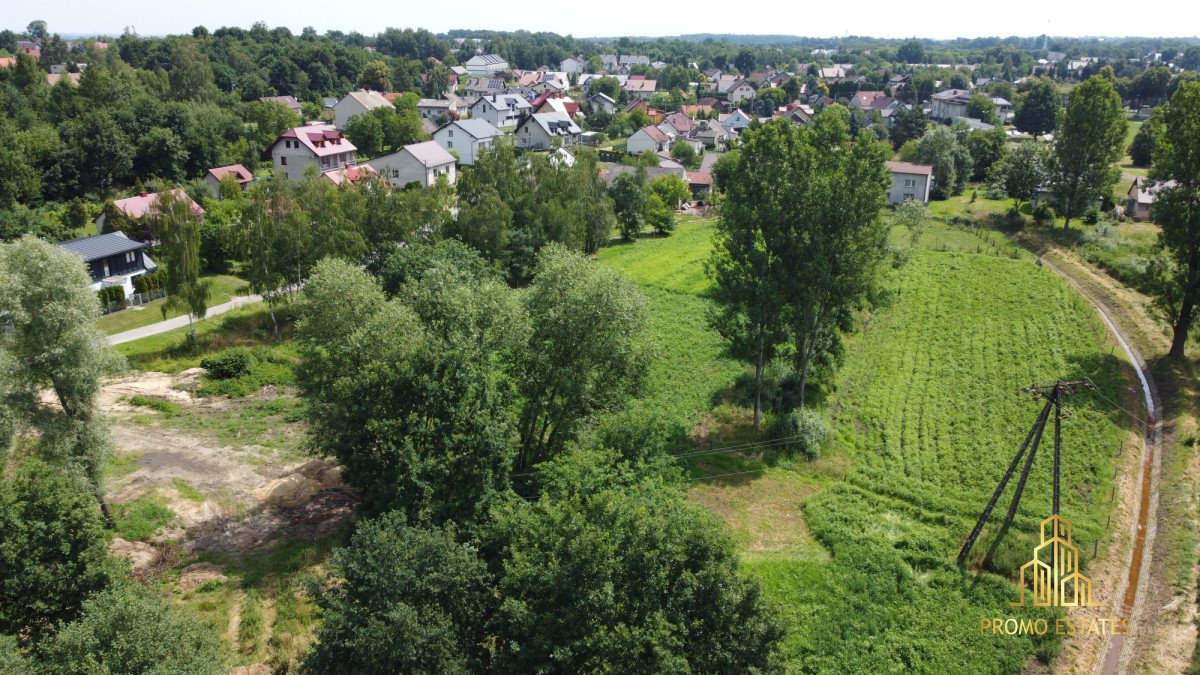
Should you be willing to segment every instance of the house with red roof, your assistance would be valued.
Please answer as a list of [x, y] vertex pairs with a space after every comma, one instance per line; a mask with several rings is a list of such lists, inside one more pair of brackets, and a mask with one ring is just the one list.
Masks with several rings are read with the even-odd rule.
[[[113, 206], [132, 219], [141, 219], [147, 216], [158, 202], [159, 193], [153, 193], [141, 192], [139, 195], [123, 199], [113, 200]], [[180, 187], [170, 191], [176, 198], [189, 204], [194, 214], [199, 217], [203, 217], [204, 209], [198, 204]], [[94, 221], [96, 226], [97, 234], [104, 234], [106, 215], [103, 211]]]
[[634, 97], [643, 100], [648, 100], [656, 93], [657, 87], [657, 80], [653, 80], [631, 77], [624, 83], [624, 90], [630, 97]]
[[888, 193], [888, 204], [893, 205], [912, 199], [928, 204], [932, 183], [932, 166], [907, 162], [893, 161], [887, 161], [886, 165], [892, 176], [892, 184]]
[[377, 175], [377, 171], [370, 165], [365, 164], [360, 166], [346, 166], [326, 171], [321, 174], [321, 178], [329, 181], [338, 186], [345, 185], [354, 185], [364, 180], [371, 175]]
[[212, 168], [207, 171], [205, 177], [205, 182], [213, 196], [219, 196], [221, 181], [228, 176], [232, 176], [244, 191], [254, 179], [253, 174], [242, 165], [236, 164], [227, 166]]
[[673, 136], [669, 135], [658, 127], [647, 125], [633, 134], [626, 142], [626, 151], [630, 154], [641, 154], [647, 151], [658, 153], [669, 149]]
[[345, 166], [356, 164], [355, 155], [357, 148], [334, 127], [328, 124], [311, 124], [287, 129], [265, 153], [270, 155], [275, 172], [290, 180], [299, 180], [303, 178], [309, 166], [315, 167], [318, 173]]

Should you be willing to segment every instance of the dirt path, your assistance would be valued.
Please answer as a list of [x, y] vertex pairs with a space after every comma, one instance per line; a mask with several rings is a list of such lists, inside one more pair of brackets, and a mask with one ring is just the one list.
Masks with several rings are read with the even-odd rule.
[[[1161, 542], [1155, 546], [1159, 527], [1159, 507], [1163, 448], [1173, 446], [1169, 423], [1164, 425], [1163, 397], [1144, 355], [1165, 353], [1170, 338], [1147, 310], [1147, 299], [1078, 259], [1072, 253], [1056, 248], [1033, 247], [1042, 255], [1042, 263], [1069, 282], [1095, 308], [1134, 366], [1142, 392], [1140, 407], [1128, 401], [1124, 405], [1138, 416], [1141, 428], [1141, 448], [1136, 458], [1141, 467], [1136, 479], [1117, 477], [1121, 494], [1115, 508], [1119, 528], [1108, 551], [1125, 553], [1098, 562], [1093, 570], [1099, 591], [1112, 593], [1101, 609], [1131, 620], [1134, 632], [1129, 636], [1114, 636], [1103, 642], [1100, 649], [1082, 643], [1084, 638], [1068, 639], [1056, 668], [1059, 672], [1112, 674], [1128, 672], [1132, 665], [1144, 670], [1152, 662], [1151, 672], [1180, 672], [1188, 665], [1193, 637], [1194, 602], [1184, 621], [1173, 626], [1162, 623], [1158, 609], [1164, 588], [1168, 588]], [[1169, 649], [1164, 660], [1163, 647]]]

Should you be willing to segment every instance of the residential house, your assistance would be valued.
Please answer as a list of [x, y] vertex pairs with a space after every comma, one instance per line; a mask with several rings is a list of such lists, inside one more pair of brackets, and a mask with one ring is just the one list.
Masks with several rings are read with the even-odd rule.
[[[61, 74], [70, 72], [71, 64], [61, 63], [63, 64], [51, 64], [48, 71], [52, 74]], [[75, 63], [74, 66], [76, 72], [81, 72], [87, 68], [88, 63]]]
[[656, 70], [661, 70], [667, 67], [668, 63], [660, 61], [655, 61], [651, 63], [650, 62], [650, 66]]
[[751, 100], [755, 98], [757, 94], [755, 87], [753, 87], [749, 80], [740, 80], [727, 90], [726, 95], [729, 102], [735, 105], [747, 100]]
[[531, 103], [535, 112], [561, 112], [573, 117], [584, 117], [579, 103], [565, 96], [551, 92], [547, 92]]
[[725, 94], [738, 83], [742, 81], [741, 76], [734, 74], [725, 74], [714, 80], [712, 88], [719, 94]]
[[878, 109], [875, 103], [877, 99], [891, 99], [882, 91], [857, 91], [850, 97], [849, 106], [852, 109], [868, 109], [866, 110]]
[[349, 120], [353, 117], [381, 107], [394, 108], [392, 104], [382, 93], [368, 90], [351, 91], [337, 103], [333, 109], [335, 120], [335, 126], [339, 129], [344, 129]]
[[887, 161], [886, 165], [892, 175], [892, 184], [888, 192], [888, 201], [889, 205], [895, 205], [911, 198], [927, 205], [932, 184], [932, 166], [898, 161]]
[[894, 96], [898, 95], [901, 90], [908, 86], [911, 80], [911, 76], [902, 74], [898, 74], [893, 76], [887, 81], [887, 86], [891, 91]]
[[1013, 106], [1011, 102], [1001, 97], [992, 97], [992, 102], [995, 108], [996, 115], [1002, 122], [1008, 120], [1013, 111]]
[[458, 114], [454, 109], [453, 101], [440, 99], [423, 99], [418, 100], [417, 109], [422, 118], [434, 120], [439, 118], [452, 119], [456, 118]]
[[592, 112], [602, 111], [609, 114], [613, 114], [616, 110], [617, 102], [606, 94], [599, 92], [590, 96], [587, 100], [589, 107]]
[[[113, 205], [129, 218], [136, 220], [146, 217], [157, 203], [159, 197], [158, 193], [142, 192], [136, 196], [112, 201]], [[185, 202], [191, 206], [193, 213], [199, 217], [203, 217], [204, 209], [198, 204], [181, 188], [170, 191], [176, 198]], [[102, 213], [94, 219], [97, 234], [105, 234], [106, 213]]]
[[1125, 215], [1139, 221], [1149, 220], [1151, 216], [1151, 210], [1158, 193], [1165, 189], [1169, 189], [1174, 187], [1178, 184], [1173, 180], [1160, 183], [1149, 183], [1146, 178], [1136, 177], [1128, 191], [1125, 209]]
[[15, 67], [16, 63], [16, 57], [0, 57], [0, 68], [11, 68]]
[[402, 188], [414, 182], [426, 188], [435, 184], [443, 175], [452, 186], [456, 180], [455, 158], [437, 142], [427, 141], [405, 146], [397, 152], [367, 161], [369, 166], [394, 185]]
[[626, 152], [630, 154], [641, 154], [647, 151], [656, 153], [669, 150], [673, 136], [654, 126], [648, 125], [634, 133], [626, 142]]
[[727, 114], [722, 114], [718, 116], [718, 121], [727, 129], [739, 132], [749, 126], [751, 122], [751, 118], [741, 110], [736, 109], [732, 112]]
[[943, 120], [959, 117], [968, 117], [967, 108], [971, 95], [970, 91], [958, 89], [951, 89], [931, 95], [931, 116], [936, 119]]
[[629, 78], [624, 84], [623, 88], [625, 92], [631, 96], [643, 100], [649, 100], [656, 92], [657, 82], [654, 80]]
[[495, 127], [502, 130], [516, 127], [522, 115], [532, 113], [532, 107], [529, 101], [520, 95], [510, 94], [492, 94], [494, 95], [479, 98], [470, 108], [471, 117], [485, 120]]
[[17, 40], [16, 45], [17, 51], [25, 53], [35, 59], [40, 59], [41, 54], [38, 42], [33, 41]]
[[700, 171], [692, 172], [690, 171], [686, 173], [689, 186], [694, 200], [701, 200], [707, 197], [711, 192], [713, 181], [710, 171]]
[[358, 166], [346, 166], [322, 172], [321, 179], [329, 181], [338, 186], [345, 185], [353, 185], [361, 182], [372, 175], [377, 175], [376, 169], [369, 165], [365, 164]]
[[686, 104], [682, 106], [680, 110], [683, 114], [692, 118], [706, 118], [711, 115], [713, 109], [712, 104], [704, 104]]
[[80, 256], [87, 266], [92, 280], [91, 289], [98, 291], [103, 288], [118, 286], [123, 288], [127, 297], [134, 295], [132, 279], [157, 269], [157, 265], [146, 255], [146, 244], [128, 238], [124, 233], [115, 232], [79, 238], [62, 242], [58, 245], [63, 249]]
[[282, 104], [298, 115], [302, 115], [302, 104], [293, 96], [277, 96], [259, 97], [261, 102]]
[[453, 151], [458, 154], [460, 164], [469, 166], [474, 164], [478, 155], [485, 149], [494, 147], [497, 138], [501, 136], [501, 131], [484, 119], [473, 118], [451, 122], [431, 134], [433, 141], [448, 151]]
[[627, 73], [633, 65], [650, 65], [649, 57], [644, 55], [628, 55], [602, 54], [600, 58], [604, 70], [611, 73], [615, 73], [623, 71]]
[[586, 67], [586, 60], [579, 56], [574, 57], [570, 57], [561, 61], [560, 66], [560, 70], [566, 73], [583, 73]]
[[686, 137], [691, 133], [695, 124], [691, 118], [681, 112], [677, 112], [667, 115], [663, 122], [657, 127], [664, 132], [679, 138]]
[[487, 96], [504, 93], [505, 89], [505, 83], [503, 79], [497, 78], [472, 78], [467, 80], [464, 86], [464, 92], [468, 95]]
[[581, 131], [580, 127], [572, 120], [570, 116], [559, 112], [548, 112], [544, 113], [535, 113], [525, 120], [517, 130], [518, 147], [534, 150], [546, 150], [553, 149], [559, 145], [570, 146], [578, 142]]
[[692, 139], [700, 142], [706, 147], [710, 149], [717, 150], [723, 149], [730, 140], [736, 135], [717, 121], [707, 120], [699, 123], [693, 128]]
[[509, 65], [499, 54], [484, 54], [474, 56], [463, 64], [467, 72], [472, 75], [487, 76], [492, 76], [509, 70]]
[[73, 73], [66, 72], [56, 74], [48, 73], [46, 76], [47, 82], [50, 87], [57, 85], [59, 81], [64, 79], [74, 86], [79, 86], [81, 75], [81, 73], [77, 72]]
[[228, 176], [232, 176], [238, 183], [240, 187], [244, 190], [254, 181], [254, 177], [252, 173], [241, 164], [236, 164], [227, 166], [212, 168], [207, 171], [204, 180], [211, 194], [215, 197], [219, 196], [221, 181]]
[[355, 155], [357, 149], [349, 140], [345, 139], [341, 131], [329, 124], [311, 124], [286, 130], [266, 152], [272, 157], [272, 164], [276, 173], [289, 180], [301, 180], [310, 166], [315, 167], [318, 173], [339, 167], [356, 164]]

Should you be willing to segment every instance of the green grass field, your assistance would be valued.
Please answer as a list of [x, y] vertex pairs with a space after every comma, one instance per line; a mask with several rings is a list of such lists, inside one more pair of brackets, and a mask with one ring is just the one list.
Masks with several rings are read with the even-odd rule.
[[[184, 315], [184, 309], [178, 307], [168, 311], [164, 317], [162, 307], [167, 299], [163, 298], [148, 303], [141, 309], [127, 309], [97, 318], [97, 325], [107, 336], [159, 322], [166, 319]], [[244, 280], [232, 275], [214, 275], [206, 278], [212, 282], [209, 306], [215, 306], [229, 301], [236, 295], [248, 294], [247, 284]]]
[[[953, 557], [1040, 407], [1016, 390], [1030, 382], [1087, 376], [1099, 384], [1103, 395], [1116, 400], [1123, 384], [1119, 361], [1109, 353], [1105, 332], [1088, 307], [1051, 273], [1032, 264], [1028, 256], [1004, 253], [1011, 243], [1002, 234], [931, 223], [908, 264], [895, 275], [896, 299], [852, 338], [826, 408], [836, 435], [825, 457], [812, 464], [769, 467], [749, 457], [719, 453], [689, 467], [696, 481], [691, 496], [728, 521], [747, 568], [758, 574], [788, 627], [784, 648], [786, 670], [858, 672], [1020, 672], [1033, 655], [1050, 659], [1059, 648], [1055, 638], [1037, 639], [979, 634], [979, 615], [1029, 616], [1007, 604], [1016, 598], [1015, 586], [1003, 575], [957, 569]], [[641, 285], [655, 315], [651, 326], [662, 350], [642, 404], [691, 427], [693, 440], [718, 421], [742, 427], [742, 438], [750, 438], [746, 411], [721, 399], [747, 367], [728, 358], [704, 318], [709, 306], [701, 264], [711, 246], [711, 223], [685, 224], [669, 238], [643, 240], [601, 251], [599, 263], [620, 268]], [[1074, 415], [1064, 426], [1064, 515], [1072, 519], [1085, 557], [1101, 538], [1123, 419], [1102, 397], [1084, 392], [1071, 399]], [[975, 548], [974, 567], [1009, 572], [1028, 557], [1038, 520], [1049, 513], [1049, 454], [1042, 452], [1033, 472], [1013, 529], [997, 542], [993, 525]]]

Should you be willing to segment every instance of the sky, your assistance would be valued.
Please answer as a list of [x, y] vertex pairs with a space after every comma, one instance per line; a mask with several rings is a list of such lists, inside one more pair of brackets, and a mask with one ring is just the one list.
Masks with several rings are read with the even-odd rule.
[[968, 0], [929, 0], [919, 3], [898, 3], [893, 0], [858, 0], [852, 3], [774, 2], [747, 5], [744, 12], [730, 11], [728, 0], [699, 0], [665, 5], [672, 11], [659, 11], [643, 0], [611, 0], [600, 2], [505, 3], [481, 0], [370, 2], [329, 2], [325, 0], [216, 0], [173, 2], [158, 0], [59, 0], [46, 4], [13, 1], [0, 20], [0, 27], [20, 32], [32, 19], [46, 20], [52, 33], [117, 35], [128, 25], [144, 36], [188, 33], [195, 25], [248, 27], [258, 20], [297, 32], [310, 25], [322, 33], [329, 29], [374, 34], [387, 27], [426, 28], [437, 33], [456, 28], [547, 31], [578, 37], [656, 36], [692, 33], [781, 34], [820, 37], [855, 35], [897, 38], [916, 36], [936, 39], [1017, 35], [1186, 37], [1200, 34], [1200, 3], [1193, 0], [1166, 0], [1142, 6], [1111, 0], [1048, 2], [1044, 0], [996, 0], [972, 3]]

